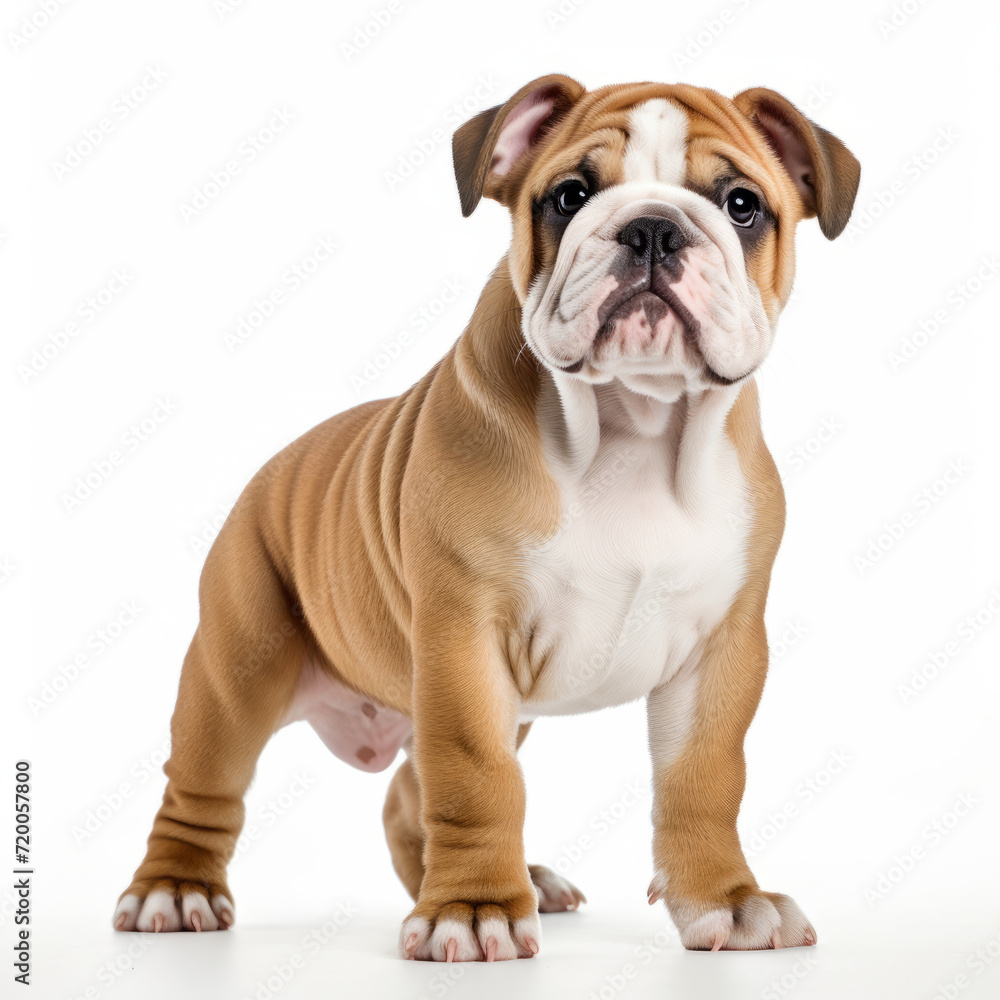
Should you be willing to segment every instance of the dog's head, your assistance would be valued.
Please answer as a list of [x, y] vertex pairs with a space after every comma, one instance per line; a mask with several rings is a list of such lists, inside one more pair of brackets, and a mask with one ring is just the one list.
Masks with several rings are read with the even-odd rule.
[[513, 242], [507, 258], [512, 281], [523, 308], [523, 331], [529, 347], [550, 370], [595, 383], [618, 378], [635, 390], [657, 396], [736, 383], [757, 369], [771, 348], [775, 321], [791, 290], [794, 262], [793, 233], [798, 220], [817, 216], [822, 232], [833, 240], [847, 225], [859, 181], [859, 163], [838, 138], [812, 123], [778, 93], [757, 87], [729, 99], [713, 91], [686, 85], [639, 84], [610, 86], [590, 93], [571, 78], [553, 74], [526, 85], [505, 104], [483, 112], [460, 127], [453, 139], [454, 161], [463, 213], [469, 215], [484, 195], [506, 205], [513, 219]]

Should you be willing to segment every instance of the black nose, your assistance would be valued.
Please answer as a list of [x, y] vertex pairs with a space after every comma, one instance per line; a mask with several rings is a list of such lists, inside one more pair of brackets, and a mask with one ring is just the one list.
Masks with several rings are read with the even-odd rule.
[[638, 257], [652, 263], [663, 263], [682, 249], [687, 243], [683, 230], [674, 222], [669, 219], [661, 217], [644, 216], [632, 220], [620, 231], [617, 237], [618, 242], [633, 249]]

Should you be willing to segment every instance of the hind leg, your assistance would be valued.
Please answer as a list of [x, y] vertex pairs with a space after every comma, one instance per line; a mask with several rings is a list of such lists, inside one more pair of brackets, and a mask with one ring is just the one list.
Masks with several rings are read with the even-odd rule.
[[411, 761], [407, 759], [394, 774], [389, 787], [383, 812], [383, 821], [394, 868], [411, 897], [416, 901], [424, 872], [423, 859], [424, 837], [419, 823], [420, 805], [420, 795], [415, 772]]
[[228, 524], [205, 564], [201, 590], [201, 619], [183, 665], [177, 701], [171, 724], [172, 753], [164, 768], [169, 781], [150, 836], [146, 855], [119, 901], [113, 920], [116, 931], [226, 930], [234, 921], [234, 908], [225, 873], [244, 820], [244, 798], [259, 756], [271, 734], [279, 727], [294, 690], [305, 652], [299, 621], [270, 561], [256, 539]]
[[[420, 825], [420, 791], [412, 761], [406, 760], [396, 772], [390, 784], [383, 812], [385, 831], [395, 870], [412, 898], [417, 900], [424, 871], [423, 858], [424, 838]], [[555, 872], [541, 865], [529, 865], [528, 870], [538, 895], [540, 912], [559, 912], [575, 909], [586, 900], [582, 892]], [[530, 723], [521, 726], [518, 733], [517, 746], [521, 745], [530, 727]]]

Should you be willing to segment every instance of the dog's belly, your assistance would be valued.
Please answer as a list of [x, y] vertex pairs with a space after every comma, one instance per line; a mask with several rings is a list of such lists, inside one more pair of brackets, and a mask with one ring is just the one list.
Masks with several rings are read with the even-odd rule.
[[293, 698], [281, 726], [297, 721], [307, 721], [317, 733], [329, 750], [342, 760], [363, 771], [378, 772], [387, 768], [410, 737], [412, 730], [410, 720], [400, 713], [352, 690], [325, 672], [313, 660], [307, 660], [303, 667]]
[[733, 448], [720, 454], [717, 469], [705, 479], [705, 492], [682, 504], [670, 487], [666, 464], [656, 456], [614, 454], [598, 459], [591, 479], [564, 493], [565, 516], [556, 536], [528, 557], [530, 597], [523, 622], [517, 660], [519, 685], [525, 693], [521, 719], [594, 710], [642, 698], [672, 677], [686, 661], [698, 655], [709, 634], [723, 618], [744, 580], [749, 529], [745, 483]]

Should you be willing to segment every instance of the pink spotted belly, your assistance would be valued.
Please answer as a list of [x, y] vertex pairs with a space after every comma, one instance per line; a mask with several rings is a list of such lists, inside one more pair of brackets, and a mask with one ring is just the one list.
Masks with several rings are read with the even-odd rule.
[[379, 772], [388, 767], [411, 735], [412, 729], [410, 720], [401, 714], [351, 690], [322, 670], [310, 659], [304, 666], [291, 703], [281, 726], [298, 721], [308, 722], [331, 752], [344, 761], [366, 772]]

